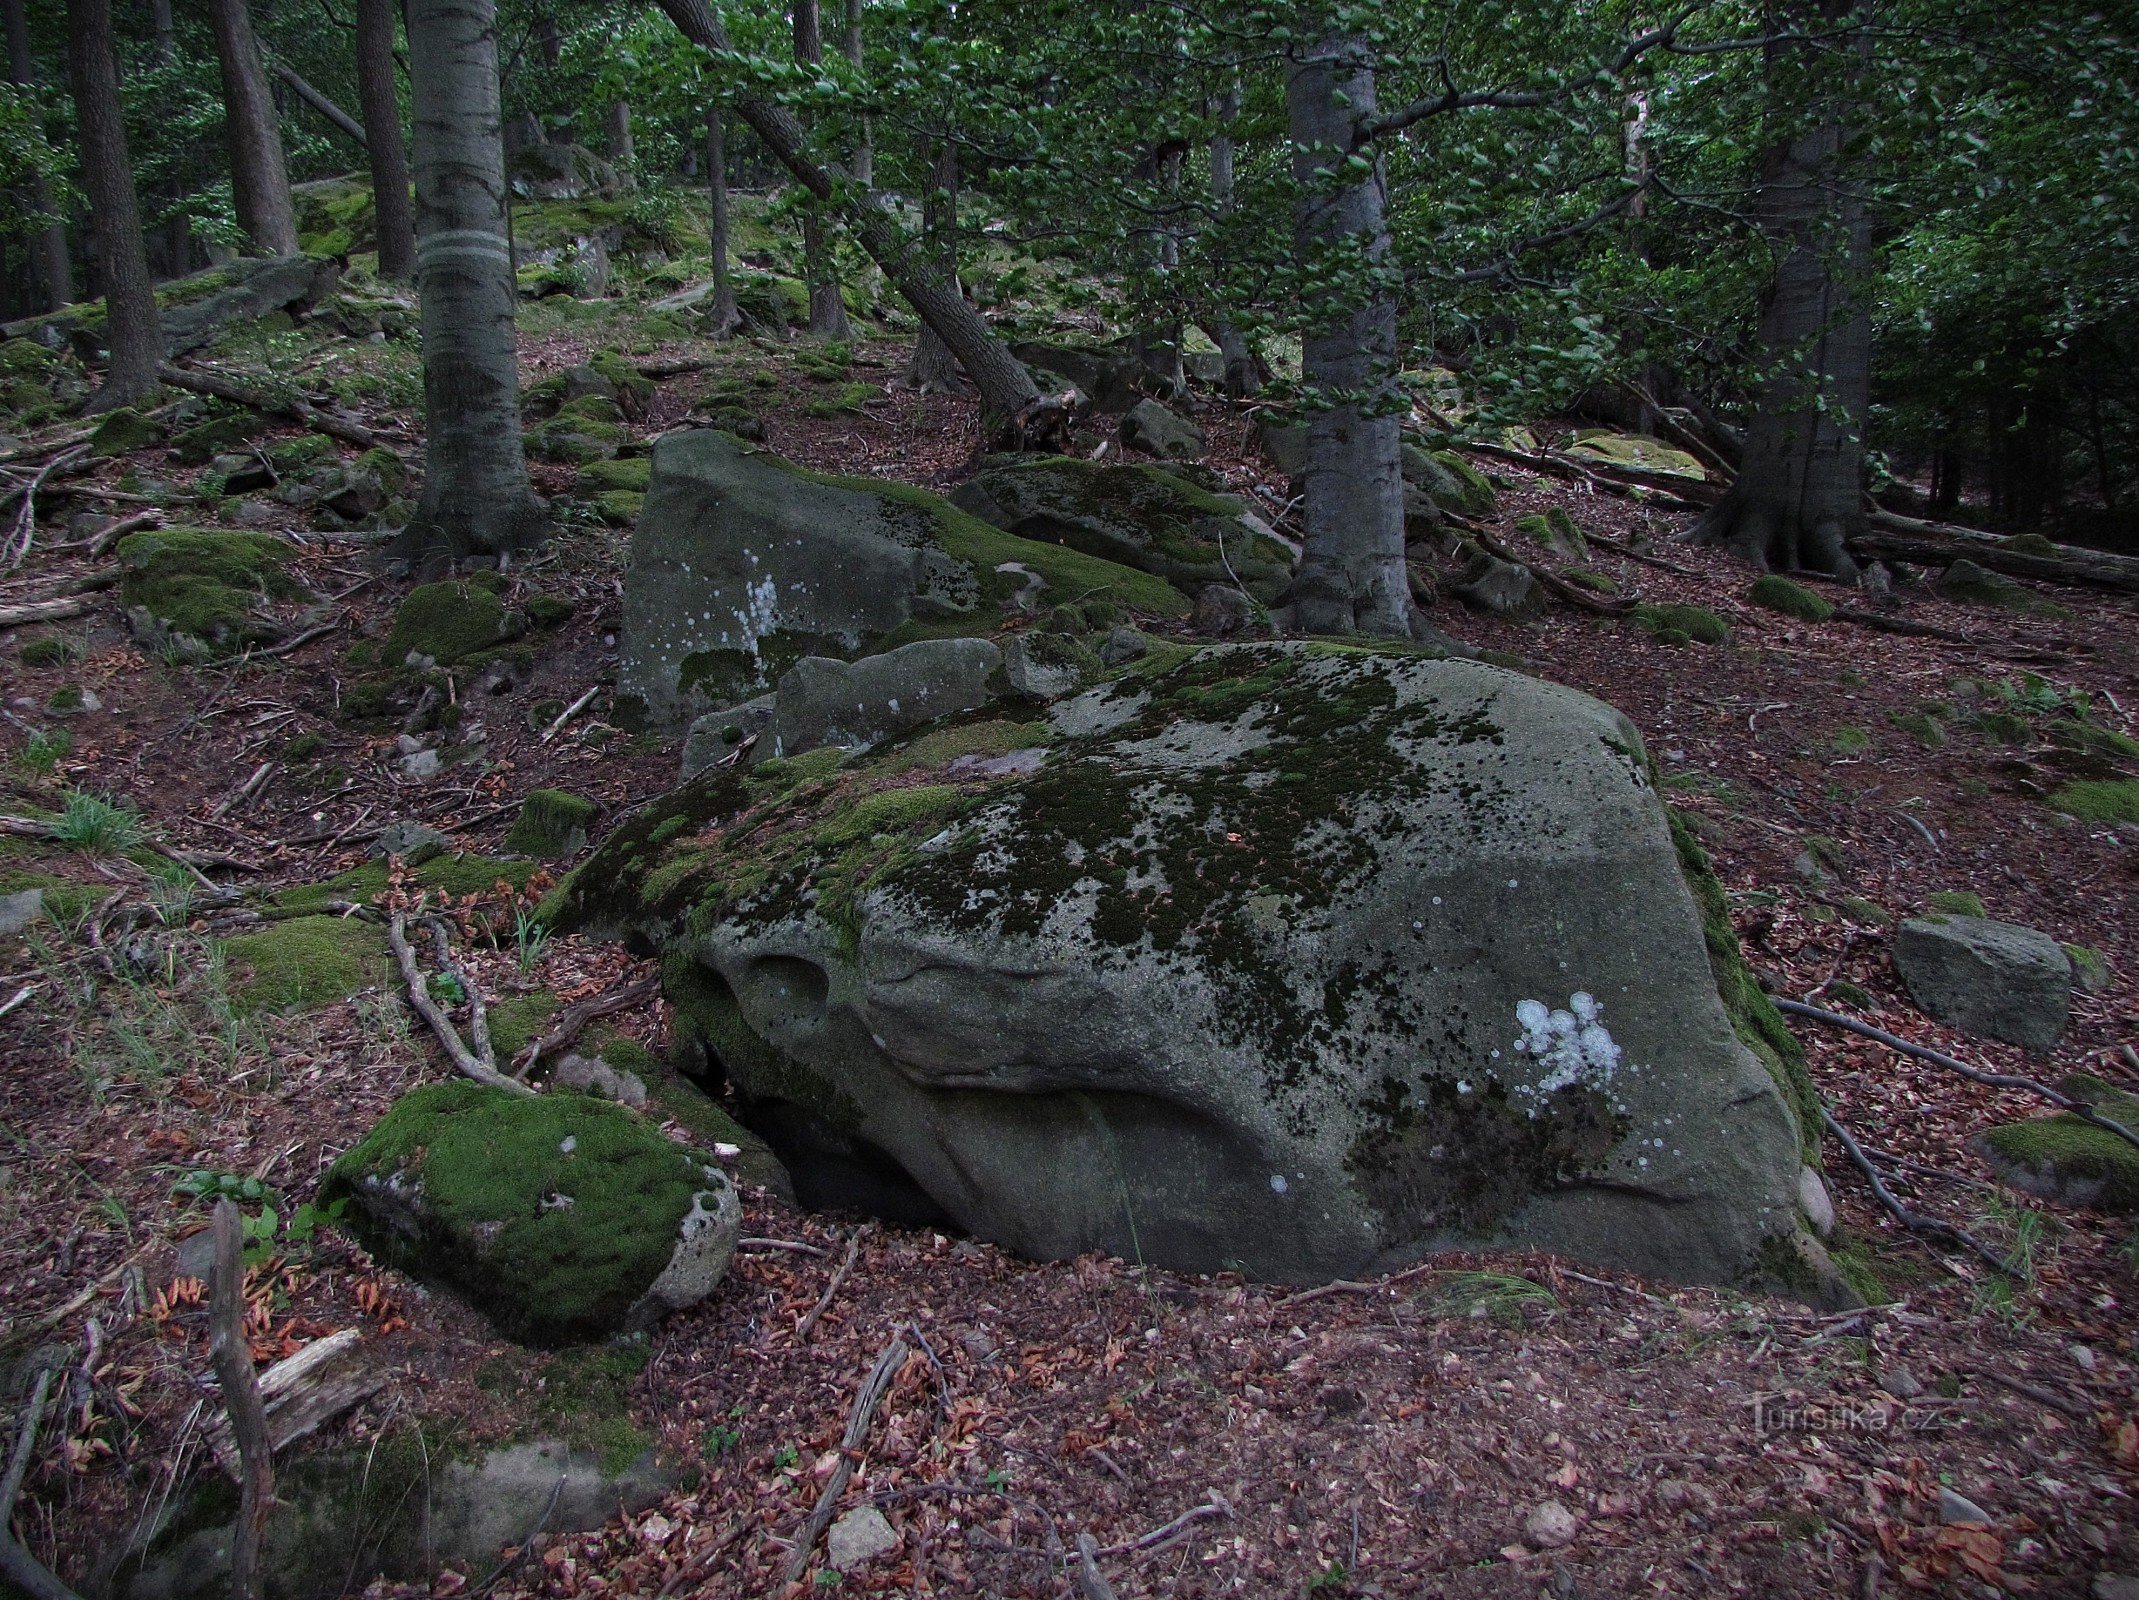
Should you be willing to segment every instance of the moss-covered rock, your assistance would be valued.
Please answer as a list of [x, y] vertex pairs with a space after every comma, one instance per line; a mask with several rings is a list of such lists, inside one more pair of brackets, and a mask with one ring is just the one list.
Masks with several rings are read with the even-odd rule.
[[786, 1160], [803, 1201], [957, 1224], [1036, 1256], [1103, 1250], [1186, 1268], [1311, 1281], [1435, 1249], [1488, 1242], [1553, 1249], [1682, 1277], [1734, 1280], [1756, 1273], [1771, 1239], [1795, 1248], [1802, 1131], [1788, 1082], [1735, 1032], [1636, 734], [1617, 713], [1561, 686], [1417, 650], [1297, 645], [1154, 654], [1110, 684], [1054, 706], [1043, 760], [914, 771], [911, 743], [805, 775], [714, 770], [636, 812], [544, 903], [543, 916], [659, 948], [679, 1029], [722, 1063], [742, 1115]]
[[1580, 430], [1567, 453], [1577, 457], [1587, 457], [1614, 464], [1641, 468], [1699, 480], [1706, 479], [1706, 471], [1698, 459], [1689, 453], [1647, 435], [1615, 432], [1606, 429], [1589, 428]]
[[579, 492], [592, 494], [608, 491], [631, 491], [643, 496], [650, 486], [652, 460], [646, 457], [595, 461], [582, 469], [575, 480], [575, 487]]
[[265, 533], [172, 527], [133, 533], [120, 540], [115, 550], [123, 568], [119, 592], [137, 636], [154, 645], [177, 642], [190, 653], [222, 654], [274, 639], [283, 629], [262, 610], [268, 601], [293, 599], [305, 592], [289, 572], [290, 551], [282, 542]]
[[490, 587], [475, 582], [450, 580], [415, 587], [401, 604], [383, 648], [384, 660], [397, 666], [414, 656], [426, 658], [436, 665], [450, 665], [507, 643], [525, 633], [526, 618], [506, 605]]
[[2094, 779], [2073, 782], [2062, 786], [2050, 796], [2049, 805], [2084, 822], [2099, 824], [2110, 823], [2139, 824], [2139, 779]]
[[1190, 592], [1206, 584], [1240, 582], [1264, 602], [1274, 601], [1289, 581], [1294, 559], [1285, 544], [1245, 522], [1245, 502], [1190, 485], [1174, 472], [1143, 464], [1097, 463], [1067, 456], [1012, 461], [986, 469], [953, 492], [950, 504], [1018, 537], [1060, 545], [1155, 574]]
[[230, 409], [185, 429], [174, 436], [171, 442], [173, 452], [181, 462], [190, 465], [203, 465], [217, 456], [242, 448], [268, 428], [268, 421], [263, 415], [250, 409]]
[[122, 455], [154, 445], [163, 438], [164, 427], [156, 417], [143, 415], [132, 408], [122, 407], [106, 413], [98, 423], [89, 440], [89, 454], [101, 457]]
[[1810, 589], [1780, 574], [1770, 573], [1757, 578], [1747, 591], [1746, 598], [1750, 603], [1806, 622], [1826, 622], [1835, 614], [1833, 605]]
[[[2115, 1132], [2066, 1111], [1993, 1128], [1976, 1138], [1974, 1146], [2007, 1185], [2061, 1204], [2092, 1207], [2129, 1214], [2139, 1212], [2139, 1148]], [[2059, 1086], [2069, 1097], [2089, 1106], [2097, 1116], [2139, 1133], [2139, 1097], [2087, 1075], [2075, 1075]]]
[[1570, 515], [1561, 507], [1555, 506], [1542, 514], [1531, 514], [1518, 518], [1514, 526], [1517, 533], [1534, 540], [1562, 559], [1576, 561], [1588, 559], [1588, 543]]
[[710, 1293], [725, 1272], [741, 1222], [732, 1185], [706, 1158], [669, 1140], [651, 1123], [622, 1107], [580, 1095], [518, 1095], [459, 1080], [413, 1090], [334, 1165], [321, 1189], [325, 1200], [348, 1196], [353, 1226], [372, 1252], [427, 1282], [462, 1294], [512, 1338], [544, 1346], [596, 1338], [651, 1322]]
[[1727, 644], [1732, 636], [1728, 622], [1716, 612], [1698, 605], [1675, 603], [1656, 603], [1637, 606], [1631, 615], [1635, 621], [1665, 643], [1696, 642], [1713, 645]]
[[1927, 898], [1927, 910], [1934, 915], [1984, 918], [1987, 914], [1984, 901], [1972, 891], [1942, 890], [1932, 892]]
[[505, 848], [513, 853], [545, 859], [556, 859], [572, 855], [585, 847], [589, 829], [600, 809], [596, 802], [564, 791], [544, 788], [529, 792], [505, 841]]
[[333, 1004], [386, 980], [390, 969], [385, 937], [377, 925], [357, 919], [322, 915], [291, 918], [224, 941], [223, 952], [233, 974], [232, 992], [236, 1008], [243, 1013], [306, 1011]]
[[1440, 509], [1470, 516], [1491, 516], [1498, 502], [1492, 484], [1463, 456], [1448, 450], [1431, 451], [1407, 440], [1400, 448], [1400, 464], [1405, 480], [1427, 494]]

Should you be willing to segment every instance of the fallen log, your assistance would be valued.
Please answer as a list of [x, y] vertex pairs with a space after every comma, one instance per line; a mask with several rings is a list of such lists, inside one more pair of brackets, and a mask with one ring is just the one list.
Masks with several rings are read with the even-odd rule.
[[166, 384], [268, 413], [291, 417], [322, 433], [368, 449], [381, 443], [379, 436], [362, 425], [323, 410], [296, 396], [278, 396], [227, 377], [184, 369], [168, 362], [159, 364], [157, 377]]
[[[269, 1447], [275, 1451], [306, 1435], [385, 1386], [386, 1372], [363, 1358], [359, 1332], [352, 1327], [316, 1341], [267, 1369], [258, 1377]], [[205, 1426], [206, 1437], [219, 1465], [236, 1481], [242, 1466], [226, 1415], [217, 1415]]]
[[1943, 567], [1963, 558], [2006, 575], [2078, 587], [2096, 587], [2124, 593], [2139, 593], [2139, 559], [2065, 545], [2053, 545], [2054, 556], [2014, 547], [2011, 541], [1964, 528], [1920, 521], [1876, 510], [1868, 515], [1873, 527], [1849, 540], [1853, 551], [1863, 556], [1907, 561], [1918, 565]]
[[1709, 509], [1725, 493], [1723, 485], [1650, 469], [1589, 460], [1578, 461], [1555, 452], [1531, 453], [1491, 444], [1470, 442], [1463, 449], [1540, 472], [1571, 478], [1608, 492], [1633, 496], [1663, 508], [1696, 512]]

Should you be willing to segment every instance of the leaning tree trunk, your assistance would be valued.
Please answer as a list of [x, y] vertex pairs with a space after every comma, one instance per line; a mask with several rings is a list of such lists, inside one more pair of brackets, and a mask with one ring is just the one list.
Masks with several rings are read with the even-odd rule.
[[[64, 224], [58, 219], [49, 184], [41, 172], [33, 172], [20, 194], [29, 209], [56, 219], [28, 237], [29, 264], [45, 309], [56, 309], [72, 299], [72, 278]], [[10, 80], [24, 90], [35, 89], [35, 67], [28, 36], [24, 0], [4, 0]]]
[[[822, 209], [811, 200], [803, 208], [804, 275], [809, 297], [807, 332], [814, 337], [843, 341], [853, 337], [832, 260]], [[797, 62], [815, 67], [823, 64], [819, 0], [793, 0], [794, 55]]]
[[[941, 143], [923, 205], [925, 237], [943, 265], [944, 274], [955, 284], [958, 280], [957, 211], [960, 176], [958, 150], [954, 139], [947, 134]], [[957, 359], [933, 328], [924, 322], [917, 337], [908, 372], [908, 384], [924, 393], [954, 393], [958, 388], [959, 369]]]
[[716, 101], [707, 111], [706, 155], [709, 183], [709, 247], [713, 272], [713, 299], [706, 321], [706, 335], [716, 340], [730, 339], [742, 323], [728, 266], [730, 232], [724, 132], [722, 109]]
[[253, 248], [264, 255], [293, 255], [299, 251], [297, 233], [277, 115], [250, 19], [247, 0], [209, 0], [225, 103], [226, 139], [231, 166], [234, 203], [239, 224]]
[[68, 7], [71, 63], [83, 183], [96, 219], [103, 258], [109, 362], [104, 383], [85, 408], [92, 414], [131, 404], [153, 392], [164, 347], [138, 215], [131, 165], [124, 135], [109, 0], [70, 0]]
[[521, 434], [514, 311], [516, 284], [507, 232], [494, 0], [410, 0], [407, 13], [413, 111], [418, 237], [416, 256], [427, 414], [427, 465], [420, 509], [399, 540], [398, 552], [427, 566], [470, 555], [494, 556], [537, 544], [548, 534], [547, 512], [528, 481]]
[[[921, 319], [941, 335], [979, 391], [985, 431], [992, 438], [1015, 441], [1042, 402], [1033, 377], [980, 315], [941, 274], [911, 234], [880, 206], [873, 192], [852, 183], [847, 172], [818, 158], [801, 123], [781, 105], [755, 94], [743, 93], [735, 97], [736, 112], [753, 128], [766, 148], [811, 194], [837, 211], [857, 243], [885, 273]], [[731, 48], [726, 31], [705, 0], [657, 0], [685, 38], [702, 49], [725, 56]]]
[[1380, 268], [1390, 246], [1385, 223], [1385, 176], [1378, 158], [1362, 173], [1346, 165], [1361, 122], [1375, 113], [1375, 79], [1371, 58], [1361, 41], [1340, 35], [1323, 38], [1287, 62], [1288, 125], [1299, 192], [1295, 204], [1295, 252], [1304, 275], [1328, 280], [1324, 303], [1307, 306], [1302, 374], [1309, 415], [1303, 557], [1281, 612], [1286, 625], [1305, 632], [1411, 636], [1415, 622], [1406, 567], [1396, 394], [1396, 307]]
[[[1763, 569], [1819, 571], [1849, 578], [1857, 570], [1845, 542], [1863, 529], [1864, 427], [1870, 395], [1871, 327], [1864, 291], [1870, 260], [1870, 223], [1863, 195], [1843, 156], [1850, 137], [1839, 92], [1784, 95], [1776, 79], [1832, 69], [1836, 62], [1798, 46], [1771, 46], [1769, 65], [1772, 98], [1796, 102], [1780, 115], [1803, 131], [1782, 138], [1766, 153], [1755, 212], [1778, 262], [1761, 313], [1757, 342], [1761, 370], [1753, 419], [1746, 431], [1739, 474], [1724, 499], [1687, 532], [1691, 542], [1724, 547]], [[1820, 18], [1845, 17], [1857, 0], [1820, 0]]]
[[374, 190], [379, 276], [392, 281], [406, 281], [414, 275], [415, 251], [408, 168], [395, 75], [394, 40], [397, 0], [356, 0], [356, 30], [358, 93], [365, 129]]

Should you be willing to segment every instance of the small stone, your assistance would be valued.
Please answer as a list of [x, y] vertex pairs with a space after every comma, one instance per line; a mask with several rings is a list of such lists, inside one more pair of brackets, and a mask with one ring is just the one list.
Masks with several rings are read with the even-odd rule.
[[1994, 1519], [1987, 1512], [1970, 1500], [1950, 1488], [1942, 1487], [1939, 1496], [1940, 1523], [1948, 1525], [1971, 1523], [1989, 1525]]
[[[399, 858], [408, 866], [418, 866], [451, 849], [452, 842], [449, 836], [437, 829], [410, 819], [402, 819], [389, 824], [372, 843], [369, 853], [373, 859]], [[419, 742], [408, 740], [414, 748], [402, 753], [415, 754], [423, 748]]]
[[443, 769], [443, 759], [437, 751], [420, 749], [402, 756], [399, 768], [405, 780], [416, 782], [424, 782], [435, 778]]
[[1936, 915], [1905, 922], [1894, 940], [1893, 962], [1912, 998], [1926, 1014], [1974, 1036], [1993, 1038], [2042, 1053], [2054, 1045], [2068, 1024], [2072, 968], [2070, 960], [2060, 943], [2038, 930], [1975, 916]]
[[1882, 1372], [1879, 1379], [1880, 1385], [1887, 1393], [1904, 1402], [1914, 1401], [1924, 1393], [1924, 1386], [1906, 1366], [1895, 1366]]
[[1126, 448], [1136, 449], [1163, 459], [1193, 459], [1204, 454], [1205, 440], [1200, 429], [1193, 423], [1177, 415], [1156, 400], [1147, 398], [1138, 402], [1123, 415], [1119, 430], [1120, 443]]
[[844, 1514], [831, 1527], [828, 1537], [828, 1556], [831, 1567], [842, 1574], [857, 1571], [871, 1561], [896, 1549], [900, 1538], [881, 1511], [874, 1507], [864, 1506]]
[[1836, 1220], [1833, 1204], [1820, 1173], [1809, 1165], [1802, 1165], [1799, 1172], [1798, 1195], [1800, 1208], [1813, 1231], [1824, 1240], [1832, 1236]]
[[1574, 1516], [1564, 1505], [1555, 1500], [1546, 1500], [1533, 1507], [1526, 1517], [1524, 1525], [1525, 1539], [1536, 1549], [1559, 1549], [1573, 1543], [1579, 1525]]
[[1120, 625], [1111, 630], [1099, 651], [1101, 661], [1107, 666], [1116, 666], [1144, 657], [1152, 647], [1150, 637], [1134, 627]]
[[40, 888], [31, 888], [0, 897], [0, 938], [18, 934], [45, 916], [43, 899], [44, 891]]
[[2096, 1370], [2097, 1359], [2092, 1349], [2084, 1344], [2076, 1344], [2071, 1347], [2072, 1358], [2081, 1369], [2091, 1374]]
[[644, 1081], [632, 1072], [615, 1068], [599, 1057], [585, 1057], [570, 1053], [559, 1062], [554, 1074], [556, 1087], [572, 1090], [641, 1110], [645, 1108], [648, 1096]]
[[1242, 630], [1254, 618], [1254, 606], [1249, 597], [1236, 588], [1214, 583], [1204, 587], [1195, 600], [1190, 624], [1198, 634], [1217, 637], [1229, 636]]
[[190, 1278], [205, 1282], [209, 1279], [214, 1259], [214, 1241], [212, 1229], [204, 1228], [177, 1242], [176, 1250], [175, 1275], [181, 1278]]

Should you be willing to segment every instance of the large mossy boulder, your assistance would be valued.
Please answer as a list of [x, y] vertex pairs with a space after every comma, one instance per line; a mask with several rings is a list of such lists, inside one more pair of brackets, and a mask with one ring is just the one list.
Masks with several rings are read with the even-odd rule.
[[709, 1295], [725, 1273], [740, 1226], [740, 1206], [730, 1182], [708, 1159], [670, 1140], [649, 1121], [618, 1105], [576, 1094], [518, 1095], [465, 1080], [414, 1089], [335, 1164], [322, 1187], [322, 1204], [347, 1196], [353, 1228], [371, 1252], [425, 1282], [465, 1296], [508, 1336], [528, 1344], [555, 1345], [640, 1329]]
[[122, 569], [118, 594], [136, 638], [152, 648], [168, 649], [193, 660], [228, 654], [279, 638], [286, 629], [270, 610], [272, 603], [300, 598], [306, 591], [289, 572], [290, 547], [271, 535], [256, 532], [175, 527], [134, 532], [119, 541], [116, 550]]
[[1928, 1015], [1972, 1035], [2012, 1043], [2040, 1053], [2052, 1048], [2069, 1023], [2072, 964], [2062, 944], [2044, 932], [1979, 916], [1936, 914], [1906, 921], [1895, 935], [1893, 964], [1915, 1003]]
[[[2093, 1207], [2126, 1214], [2139, 1213], [2139, 1148], [2115, 1131], [2068, 1111], [1990, 1128], [1971, 1144], [2008, 1186], [2060, 1204]], [[2095, 1117], [2139, 1133], [2139, 1097], [2092, 1076], [2077, 1073], [2058, 1085], [2068, 1097], [2090, 1108]]]
[[1157, 615], [1185, 615], [1188, 602], [1164, 580], [1084, 553], [1012, 536], [919, 489], [883, 480], [832, 477], [806, 471], [726, 433], [693, 429], [667, 434], [656, 444], [649, 491], [636, 525], [624, 590], [620, 687], [656, 726], [680, 728], [697, 716], [760, 694], [804, 656], [854, 657], [924, 638], [989, 634], [1010, 613], [1039, 610], [1056, 600], [1102, 598]]
[[1712, 936], [1688, 886], [1714, 888], [1695, 849], [1682, 862], [1634, 728], [1611, 708], [1565, 687], [1432, 653], [1308, 644], [1155, 651], [1127, 675], [1051, 708], [1042, 755], [917, 771], [903, 745], [809, 772], [710, 772], [641, 810], [550, 896], [542, 917], [660, 947], [669, 999], [790, 1169], [804, 1202], [956, 1224], [1038, 1258], [1101, 1250], [1154, 1263], [1292, 1282], [1358, 1275], [1451, 1247], [1527, 1246], [1686, 1281], [1780, 1281], [1814, 1295], [1832, 1291], [1832, 1270], [1799, 1221], [1802, 1061], [1743, 970], [1727, 922]]
[[986, 469], [953, 492], [950, 503], [997, 527], [1024, 538], [1060, 545], [1155, 574], [1192, 593], [1206, 584], [1240, 582], [1260, 599], [1274, 602], [1290, 579], [1294, 552], [1276, 537], [1246, 520], [1247, 505], [1236, 497], [1199, 488], [1172, 471], [1141, 464], [1102, 464], [1066, 456], [1009, 462]]
[[275, 311], [304, 306], [333, 293], [341, 270], [334, 260], [300, 255], [243, 258], [158, 288], [159, 320], [167, 353], [172, 360], [206, 346], [232, 325], [255, 322]]

